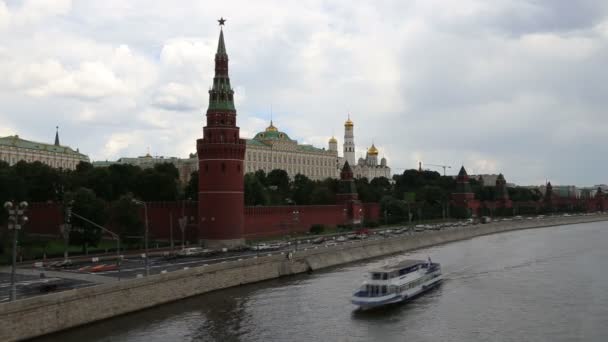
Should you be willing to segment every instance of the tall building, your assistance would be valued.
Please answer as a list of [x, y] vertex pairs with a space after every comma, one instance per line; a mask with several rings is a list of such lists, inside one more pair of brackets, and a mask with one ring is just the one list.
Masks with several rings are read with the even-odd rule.
[[344, 136], [343, 151], [343, 155], [345, 162], [347, 162], [351, 165], [355, 165], [355, 153], [354, 130], [354, 124], [351, 120], [349, 114], [348, 118], [344, 125], [345, 131]]
[[[388, 167], [386, 158], [381, 158], [379, 163], [378, 161], [379, 151], [373, 143], [367, 150], [365, 158], [361, 157], [355, 164], [354, 124], [349, 115], [347, 120], [344, 125], [345, 129], [345, 140], [343, 144], [343, 157], [338, 159], [338, 169], [340, 169], [347, 161], [350, 165], [355, 178], [366, 178], [371, 181], [373, 179], [379, 177], [385, 177], [391, 180], [390, 167]], [[336, 139], [332, 137], [329, 142], [329, 148], [332, 149], [332, 145]]]
[[244, 221], [244, 164], [246, 145], [245, 139], [240, 139], [239, 128], [236, 124], [236, 110], [234, 104], [234, 92], [231, 87], [228, 71], [228, 56], [226, 50], [222, 26], [225, 20], [219, 19], [220, 27], [220, 32], [217, 50], [215, 57], [215, 75], [212, 88], [209, 92], [209, 103], [206, 115], [206, 125], [203, 129], [203, 138], [197, 140], [197, 151], [199, 162], [199, 232], [203, 244], [212, 248], [236, 246], [244, 243], [243, 237]]
[[44, 143], [27, 140], [21, 138], [17, 135], [4, 137], [0, 137], [0, 161], [5, 161], [10, 165], [14, 165], [20, 161], [33, 162], [38, 161], [51, 167], [61, 169], [74, 170], [80, 162], [89, 162], [89, 158], [87, 155], [80, 153], [78, 149], [74, 150], [70, 147], [60, 145], [58, 131], [57, 129], [54, 144]]
[[254, 138], [246, 140], [245, 168], [246, 172], [254, 172], [261, 169], [267, 173], [275, 169], [280, 169], [285, 170], [292, 179], [298, 174], [302, 174], [313, 180], [322, 180], [326, 178], [337, 178], [339, 171], [336, 164], [338, 156], [337, 147], [337, 142], [334, 143], [334, 150], [331, 149], [331, 141], [329, 150], [314, 147], [311, 145], [300, 144], [295, 140], [291, 139], [286, 133], [279, 130], [271, 121], [269, 126], [262, 132], [257, 133]]

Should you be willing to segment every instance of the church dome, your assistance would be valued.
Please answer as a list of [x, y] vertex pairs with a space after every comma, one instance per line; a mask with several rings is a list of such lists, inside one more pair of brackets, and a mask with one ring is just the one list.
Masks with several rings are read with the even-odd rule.
[[346, 121], [345, 122], [344, 126], [347, 127], [351, 127], [351, 129], [354, 125], [352, 120], [351, 122], [350, 115], [349, 113], [348, 116], [348, 117]]
[[336, 138], [332, 136], [333, 137], [329, 139], [329, 143], [337, 143], [337, 139]]
[[376, 148], [374, 144], [371, 144], [373, 145], [369, 148], [367, 154], [373, 156], [377, 156], [379, 152], [377, 148]]
[[278, 132], [278, 130], [273, 124], [272, 119], [270, 123], [270, 125], [264, 130], [267, 132]]

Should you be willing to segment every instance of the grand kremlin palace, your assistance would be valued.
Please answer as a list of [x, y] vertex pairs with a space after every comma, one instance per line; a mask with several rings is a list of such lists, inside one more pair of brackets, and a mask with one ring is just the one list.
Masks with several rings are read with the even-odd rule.
[[275, 169], [285, 170], [291, 178], [298, 174], [302, 174], [313, 180], [321, 180], [327, 178], [338, 178], [341, 169], [347, 160], [351, 166], [355, 177], [372, 179], [378, 177], [385, 177], [390, 179], [390, 170], [384, 157], [379, 164], [377, 160], [379, 150], [373, 145], [367, 150], [366, 157], [355, 161], [354, 138], [354, 124], [349, 118], [345, 123], [344, 157], [338, 157], [338, 141], [334, 136], [329, 140], [327, 149], [314, 147], [312, 145], [300, 144], [273, 125], [272, 121], [265, 131], [257, 133], [252, 139], [246, 139], [245, 169], [247, 173], [262, 170], [267, 173]]

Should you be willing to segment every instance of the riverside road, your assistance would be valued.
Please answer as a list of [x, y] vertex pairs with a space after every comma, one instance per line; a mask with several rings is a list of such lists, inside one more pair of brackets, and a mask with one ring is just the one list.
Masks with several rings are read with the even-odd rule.
[[[608, 222], [602, 221], [488, 235], [365, 262], [360, 262], [313, 273], [222, 290], [116, 318], [42, 338], [37, 341], [181, 341], [499, 341], [604, 341], [608, 333], [608, 274], [602, 271], [608, 259]], [[349, 302], [350, 295], [360, 284], [368, 270], [407, 258], [426, 259], [427, 255], [442, 264], [446, 280], [440, 288], [409, 303], [369, 312], [358, 312]]]

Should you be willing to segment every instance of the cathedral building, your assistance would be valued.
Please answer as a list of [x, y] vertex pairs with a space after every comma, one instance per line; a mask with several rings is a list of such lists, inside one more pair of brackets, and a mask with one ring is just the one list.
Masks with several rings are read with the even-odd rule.
[[[373, 143], [367, 150], [365, 158], [360, 157], [355, 164], [354, 122], [349, 117], [344, 125], [345, 129], [343, 149], [343, 157], [338, 158], [338, 167], [340, 170], [347, 161], [350, 165], [355, 178], [366, 178], [371, 181], [373, 179], [379, 177], [383, 177], [391, 179], [391, 174], [390, 167], [388, 167], [386, 158], [382, 157], [378, 163], [379, 150], [375, 146]], [[337, 151], [337, 141], [333, 136], [329, 141], [330, 150], [334, 147]]]

